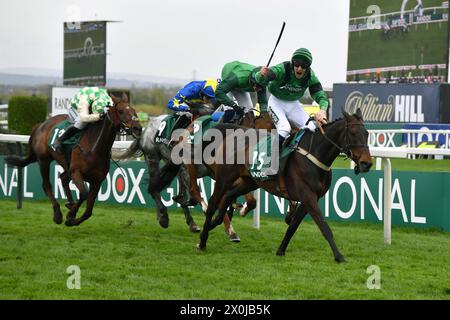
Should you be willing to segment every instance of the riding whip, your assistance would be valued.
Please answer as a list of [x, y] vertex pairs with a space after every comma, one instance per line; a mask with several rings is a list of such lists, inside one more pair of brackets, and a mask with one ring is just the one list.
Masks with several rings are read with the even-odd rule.
[[272, 53], [268, 62], [266, 66], [267, 67], [269, 67], [271, 61], [275, 51], [277, 47], [283, 33], [285, 26], [285, 24], [287, 23], [283, 22], [281, 30], [276, 43]]

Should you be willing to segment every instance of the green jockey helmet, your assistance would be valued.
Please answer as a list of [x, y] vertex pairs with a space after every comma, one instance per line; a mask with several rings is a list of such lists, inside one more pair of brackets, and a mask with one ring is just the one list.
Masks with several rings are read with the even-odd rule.
[[308, 66], [311, 66], [312, 62], [312, 55], [308, 49], [304, 48], [300, 48], [295, 51], [292, 56], [291, 61], [299, 61], [304, 62], [308, 64]]

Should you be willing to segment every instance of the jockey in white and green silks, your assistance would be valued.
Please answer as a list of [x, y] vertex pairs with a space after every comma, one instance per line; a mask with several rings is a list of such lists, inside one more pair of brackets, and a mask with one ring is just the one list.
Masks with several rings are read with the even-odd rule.
[[106, 89], [97, 87], [84, 87], [77, 92], [70, 102], [71, 106], [68, 112], [69, 120], [74, 124], [67, 128], [63, 135], [61, 136], [54, 142], [53, 147], [56, 151], [60, 152], [62, 143], [64, 140], [68, 139], [81, 130], [85, 128], [88, 123], [99, 121], [107, 112], [109, 107], [115, 105], [112, 99], [109, 95]]
[[[255, 76], [257, 82], [261, 85], [267, 85], [271, 96], [268, 102], [268, 110], [277, 129], [280, 139], [280, 146], [290, 133], [291, 129], [290, 121], [299, 128], [305, 128], [309, 116], [303, 108], [299, 100], [308, 88], [311, 96], [319, 105], [320, 109], [315, 115], [316, 121], [322, 122], [326, 122], [326, 111], [329, 105], [328, 97], [324, 91], [320, 82], [314, 72], [310, 67], [312, 63], [312, 55], [308, 49], [302, 48], [294, 52], [290, 61], [284, 62], [269, 68], [263, 67]], [[315, 125], [311, 122], [307, 127], [312, 130], [315, 130]]]

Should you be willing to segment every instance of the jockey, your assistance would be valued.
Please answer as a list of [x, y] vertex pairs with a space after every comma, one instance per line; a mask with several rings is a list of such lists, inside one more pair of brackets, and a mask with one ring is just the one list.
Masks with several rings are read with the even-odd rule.
[[[326, 124], [326, 111], [329, 105], [327, 94], [323, 90], [322, 86], [314, 72], [310, 67], [313, 60], [309, 49], [301, 48], [294, 52], [290, 61], [284, 62], [269, 68], [262, 67], [260, 72], [255, 75], [256, 81], [261, 85], [267, 85], [271, 96], [268, 102], [268, 111], [278, 131], [280, 150], [283, 143], [290, 133], [291, 129], [290, 121], [299, 128], [305, 128], [309, 116], [302, 106], [299, 100], [304, 94], [306, 89], [309, 89], [311, 96], [319, 105], [320, 109], [315, 115], [315, 120]], [[311, 130], [315, 130], [315, 125], [311, 123], [306, 127]]]
[[173, 130], [173, 131], [178, 128], [182, 128], [193, 115], [189, 112], [192, 107], [200, 107], [204, 105], [212, 105], [215, 99], [215, 92], [217, 85], [217, 80], [213, 79], [209, 79], [202, 81], [192, 81], [178, 91], [178, 93], [168, 102], [167, 107], [176, 112], [180, 116]]
[[257, 99], [263, 112], [267, 110], [267, 103], [266, 88], [257, 84], [255, 79], [255, 75], [261, 68], [249, 64], [237, 61], [233, 61], [224, 65], [221, 76], [221, 81], [217, 87], [216, 94], [216, 107], [223, 105], [228, 106], [233, 108], [235, 112], [239, 117], [243, 116], [244, 112], [248, 112], [253, 106], [250, 94], [250, 92], [257, 92]]
[[61, 152], [61, 148], [63, 141], [68, 139], [78, 132], [85, 128], [88, 123], [100, 121], [105, 116], [109, 109], [109, 107], [114, 105], [112, 98], [108, 94], [106, 89], [97, 87], [84, 87], [73, 97], [70, 103], [71, 107], [68, 112], [69, 117], [69, 121], [73, 123], [72, 125], [67, 128], [63, 135], [56, 140], [53, 145], [54, 150]]

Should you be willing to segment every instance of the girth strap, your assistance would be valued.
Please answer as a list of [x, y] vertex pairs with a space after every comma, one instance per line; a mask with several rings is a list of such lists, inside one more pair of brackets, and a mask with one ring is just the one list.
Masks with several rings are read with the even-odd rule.
[[331, 167], [329, 166], [327, 166], [318, 160], [318, 159], [308, 152], [300, 147], [297, 147], [296, 151], [305, 156], [313, 163], [320, 168], [325, 171], [331, 171]]

